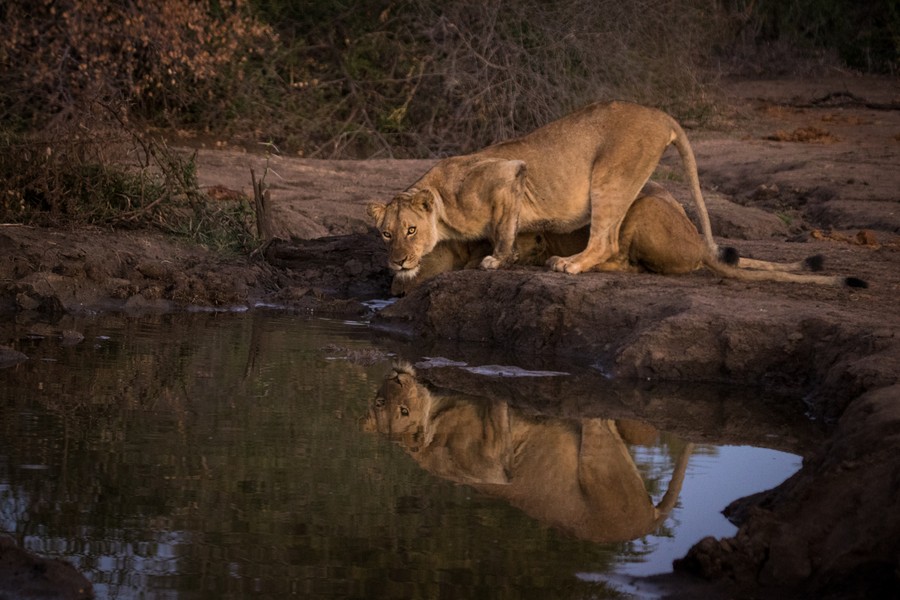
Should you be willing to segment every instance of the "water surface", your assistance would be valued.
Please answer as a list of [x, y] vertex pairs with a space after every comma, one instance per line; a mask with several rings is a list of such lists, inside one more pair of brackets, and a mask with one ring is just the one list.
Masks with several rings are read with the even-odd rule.
[[[655, 403], [691, 402], [646, 396], [643, 390], [604, 392], [601, 376], [559, 364], [534, 364], [460, 348], [446, 356], [389, 339], [363, 325], [258, 311], [251, 313], [85, 318], [66, 323], [86, 335], [83, 342], [66, 346], [56, 335], [18, 336], [15, 345], [31, 360], [0, 372], [0, 531], [36, 553], [68, 559], [93, 582], [98, 598], [330, 598], [540, 598], [617, 597], [616, 575], [669, 572], [672, 561], [704, 535], [727, 536], [736, 530], [719, 512], [735, 498], [779, 484], [800, 466], [797, 455], [741, 444], [690, 443], [673, 433], [634, 418], [635, 406], [652, 416]], [[391, 369], [396, 354], [413, 364], [419, 386], [447, 399], [464, 419], [444, 426], [428, 443], [366, 427], [369, 412]], [[612, 527], [603, 524], [615, 481], [623, 482], [630, 505], [644, 491], [649, 507], [662, 502], [681, 457], [687, 457], [677, 504], [653, 529], [628, 540], [600, 540]], [[520, 481], [538, 487], [568, 475], [537, 469], [517, 459], [523, 447], [544, 447], [547, 456], [574, 457], [578, 477], [592, 477], [595, 500], [607, 504], [578, 521], [558, 489], [529, 491]], [[444, 460], [454, 452], [481, 457], [462, 466]], [[588, 439], [597, 440], [591, 454], [582, 449]], [[479, 430], [470, 444], [465, 431]], [[600, 400], [614, 396], [609, 409]]]

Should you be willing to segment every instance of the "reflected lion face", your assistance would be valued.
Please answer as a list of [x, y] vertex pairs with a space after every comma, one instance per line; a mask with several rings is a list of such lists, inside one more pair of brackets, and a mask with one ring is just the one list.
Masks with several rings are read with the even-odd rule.
[[407, 363], [397, 363], [392, 368], [370, 404], [369, 413], [364, 422], [363, 427], [365, 431], [376, 431], [393, 439], [412, 444], [420, 441], [431, 400], [428, 390], [416, 381], [414, 368]]

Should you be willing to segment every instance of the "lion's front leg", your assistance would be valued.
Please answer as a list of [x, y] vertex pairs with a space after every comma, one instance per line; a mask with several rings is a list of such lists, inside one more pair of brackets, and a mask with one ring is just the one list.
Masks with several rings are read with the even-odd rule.
[[480, 269], [494, 270], [517, 261], [517, 253], [515, 247], [515, 238], [517, 231], [517, 227], [515, 223], [510, 227], [508, 224], [504, 223], [502, 232], [494, 236], [494, 248], [492, 253], [484, 258], [480, 264]]
[[515, 242], [518, 229], [521, 201], [516, 185], [494, 190], [492, 206], [493, 206], [491, 239], [493, 246], [493, 251], [481, 261], [480, 268], [490, 270], [496, 269], [516, 261], [517, 255]]
[[481, 260], [480, 265], [481, 269], [496, 269], [516, 259], [515, 244], [524, 190], [526, 167], [524, 161], [493, 158], [480, 158], [471, 163], [457, 193], [458, 205], [458, 230], [465, 233], [468, 238], [485, 237], [492, 243], [492, 253]]

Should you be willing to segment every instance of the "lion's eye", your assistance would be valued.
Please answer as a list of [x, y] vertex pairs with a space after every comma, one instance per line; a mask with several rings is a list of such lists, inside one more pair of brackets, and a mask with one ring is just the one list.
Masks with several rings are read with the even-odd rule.
[[400, 412], [402, 416], [406, 417], [409, 416], [409, 410], [405, 406], [401, 406], [400, 408]]
[[376, 397], [374, 401], [374, 405], [376, 408], [380, 408], [384, 407], [385, 403], [385, 401], [384, 397], [380, 396], [376, 396]]
[[382, 235], [384, 238], [385, 239], [391, 239], [392, 236], [390, 232], [386, 231], [382, 231]]
[[406, 234], [410, 236], [415, 234], [416, 232], [416, 227], [414, 226], [409, 226]]

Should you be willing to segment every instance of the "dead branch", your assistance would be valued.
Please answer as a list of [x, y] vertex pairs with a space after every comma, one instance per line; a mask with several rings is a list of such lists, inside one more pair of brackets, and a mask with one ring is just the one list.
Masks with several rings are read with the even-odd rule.
[[250, 168], [254, 200], [254, 205], [256, 217], [257, 234], [262, 243], [263, 248], [269, 244], [274, 237], [269, 209], [270, 203], [270, 192], [265, 182], [265, 178], [268, 172], [267, 166], [262, 176], [258, 181], [254, 169]]

